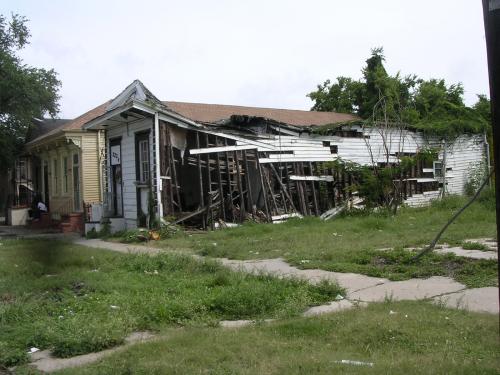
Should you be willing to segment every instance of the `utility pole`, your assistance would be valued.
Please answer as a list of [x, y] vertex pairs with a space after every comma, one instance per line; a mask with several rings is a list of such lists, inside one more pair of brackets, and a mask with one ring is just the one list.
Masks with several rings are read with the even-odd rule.
[[[488, 62], [489, 80], [492, 119], [495, 181], [496, 203], [497, 242], [500, 240], [500, 146], [500, 0], [482, 0], [485, 31]], [[500, 263], [498, 263], [498, 268], [499, 286], [500, 284]], [[500, 252], [497, 244], [497, 251], [500, 256]], [[499, 302], [500, 300], [500, 292], [499, 294]]]

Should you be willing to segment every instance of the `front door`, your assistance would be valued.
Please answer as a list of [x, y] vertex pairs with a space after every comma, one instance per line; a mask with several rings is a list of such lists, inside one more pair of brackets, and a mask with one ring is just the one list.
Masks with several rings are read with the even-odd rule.
[[137, 226], [147, 226], [150, 206], [149, 197], [150, 199], [149, 193], [151, 181], [150, 158], [149, 131], [136, 133], [135, 138], [136, 175], [137, 201]]
[[113, 215], [119, 217], [123, 216], [123, 205], [122, 182], [121, 153], [121, 139], [115, 139], [110, 141], [111, 179], [112, 201]]

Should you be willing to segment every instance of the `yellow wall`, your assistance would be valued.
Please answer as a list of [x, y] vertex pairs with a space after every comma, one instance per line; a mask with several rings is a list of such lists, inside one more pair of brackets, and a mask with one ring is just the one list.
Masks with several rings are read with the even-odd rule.
[[[102, 201], [101, 193], [101, 189], [99, 154], [97, 132], [87, 133], [82, 135], [81, 152], [82, 184], [83, 200], [87, 203], [94, 203]], [[105, 144], [101, 143], [101, 147]]]
[[[57, 213], [66, 214], [75, 211], [74, 199], [73, 172], [73, 155], [78, 154], [79, 164], [80, 202], [89, 203], [102, 202], [101, 191], [101, 184], [99, 162], [99, 147], [104, 147], [104, 141], [98, 142], [98, 132], [66, 132], [64, 135], [47, 143], [34, 146], [31, 151], [41, 159], [42, 171], [42, 181], [43, 179], [43, 166], [46, 162], [49, 167], [49, 191], [50, 195], [49, 200], [50, 210]], [[68, 163], [67, 180], [68, 178], [67, 192], [65, 188], [64, 167], [64, 158], [67, 157]], [[58, 176], [56, 190], [56, 183], [54, 165], [54, 160], [56, 163]], [[83, 207], [81, 203], [79, 211], [83, 211]]]

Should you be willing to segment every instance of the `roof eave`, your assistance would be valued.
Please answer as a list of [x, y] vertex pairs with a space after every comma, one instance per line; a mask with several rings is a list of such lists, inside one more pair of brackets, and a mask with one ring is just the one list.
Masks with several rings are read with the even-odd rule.
[[56, 132], [52, 134], [40, 137], [26, 143], [25, 146], [27, 149], [38, 146], [45, 143], [48, 143], [62, 136], [64, 136], [65, 131], [61, 129]]
[[183, 127], [191, 127], [193, 126], [199, 128], [203, 127], [202, 125], [185, 117], [172, 112], [165, 107], [160, 107], [152, 103], [152, 104], [140, 101], [132, 100], [125, 104], [101, 115], [86, 123], [82, 128], [86, 130], [99, 130], [104, 129], [103, 123], [109, 119], [133, 108], [152, 115], [159, 112], [159, 119], [166, 121], [173, 122], [177, 125]]

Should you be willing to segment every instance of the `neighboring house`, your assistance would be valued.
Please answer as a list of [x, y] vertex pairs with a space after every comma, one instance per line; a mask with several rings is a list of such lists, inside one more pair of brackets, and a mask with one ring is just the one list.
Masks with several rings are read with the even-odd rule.
[[10, 224], [25, 224], [29, 218], [27, 214], [29, 209], [37, 204], [36, 199], [44, 202], [48, 208], [50, 218], [56, 222], [65, 221], [69, 216], [73, 217], [72, 222], [78, 224], [66, 226], [71, 230], [80, 230], [84, 219], [91, 220], [91, 206], [102, 202], [102, 185], [100, 167], [100, 156], [104, 147], [104, 136], [99, 132], [83, 130], [83, 125], [104, 112], [106, 103], [72, 120], [35, 120], [34, 126], [25, 147], [25, 153], [17, 160], [13, 172], [13, 191], [10, 208]]
[[[77, 123], [90, 133], [103, 134], [105, 149], [101, 167], [104, 216], [109, 217], [113, 230], [133, 228], [146, 225], [155, 218], [172, 217], [174, 221], [205, 227], [243, 221], [250, 216], [257, 220], [268, 221], [300, 213], [304, 215], [318, 215], [355, 198], [356, 192], [351, 191], [352, 176], [335, 167], [334, 160], [370, 165], [396, 162], [401, 156], [413, 155], [430, 147], [438, 150], [437, 158], [429, 164], [419, 163], [404, 180], [405, 202], [414, 205], [423, 204], [445, 192], [461, 194], [474, 166], [487, 160], [487, 146], [483, 135], [463, 135], [447, 144], [437, 137], [427, 137], [416, 131], [384, 131], [378, 128], [363, 128], [357, 117], [346, 114], [160, 101], [137, 79], [114, 99], [104, 104], [90, 116], [84, 117]], [[315, 134], [314, 128], [332, 124], [342, 124], [325, 134]], [[57, 152], [50, 155], [48, 147], [43, 160], [49, 169]], [[98, 174], [95, 170], [98, 159], [92, 159], [92, 174]], [[95, 135], [94, 151], [98, 149], [100, 136]], [[88, 202], [98, 198], [97, 194], [80, 200]], [[74, 147], [73, 138], [64, 133], [67, 141]], [[65, 154], [61, 152], [58, 161], [63, 162]], [[30, 142], [29, 148], [37, 147], [37, 142]], [[54, 183], [61, 184], [61, 177], [57, 177]], [[91, 190], [97, 192], [98, 181]]]

